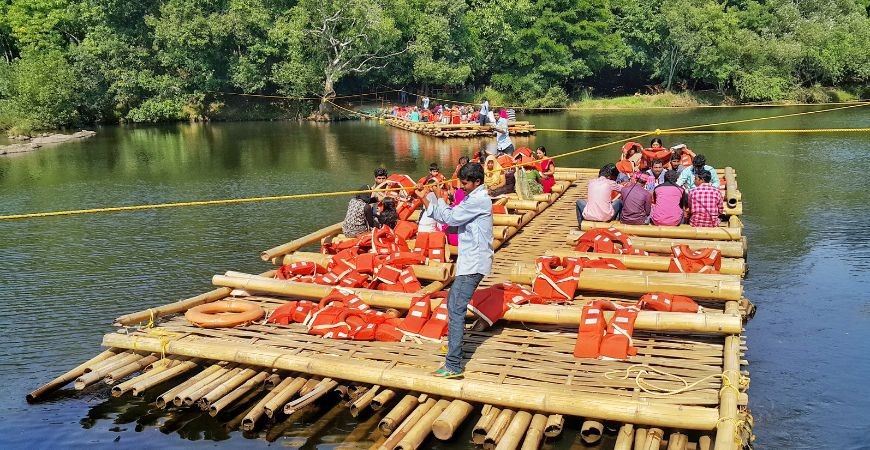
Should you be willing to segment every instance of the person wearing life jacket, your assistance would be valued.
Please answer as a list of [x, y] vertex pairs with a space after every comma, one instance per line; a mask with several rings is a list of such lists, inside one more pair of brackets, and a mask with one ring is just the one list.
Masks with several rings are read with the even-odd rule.
[[512, 169], [508, 170], [504, 169], [497, 159], [495, 155], [491, 154], [486, 157], [486, 161], [484, 166], [485, 170], [485, 178], [484, 183], [488, 192], [491, 197], [495, 197], [511, 193], [515, 191], [515, 175]]
[[[678, 144], [670, 148], [674, 156], [676, 156], [678, 161], [676, 166], [672, 165], [673, 169], [680, 171], [685, 168], [692, 166], [693, 162], [693, 158], [697, 155], [693, 151], [688, 148], [685, 144]], [[673, 155], [672, 160], [673, 162]]]
[[671, 154], [671, 150], [664, 147], [661, 138], [653, 138], [648, 149], [647, 147], [641, 151], [642, 157], [638, 165], [640, 170], [646, 170], [651, 167], [653, 162], [657, 160], [665, 161], [670, 159]]
[[577, 200], [575, 205], [578, 227], [582, 224], [583, 220], [602, 222], [608, 222], [616, 219], [619, 215], [623, 204], [621, 199], [612, 200], [612, 193], [622, 191], [622, 186], [616, 183], [619, 172], [613, 163], [605, 164], [600, 170], [598, 177], [588, 182], [587, 195], [586, 199]]
[[483, 166], [470, 162], [460, 169], [459, 178], [462, 182], [461, 187], [468, 195], [460, 204], [454, 207], [449, 207], [439, 194], [439, 188], [424, 189], [420, 186], [416, 193], [423, 201], [426, 208], [433, 204], [433, 218], [449, 226], [457, 226], [459, 231], [458, 254], [456, 264], [456, 275], [448, 293], [448, 349], [444, 365], [433, 372], [434, 376], [445, 378], [457, 378], [462, 376], [462, 346], [466, 309], [472, 295], [484, 276], [491, 271], [493, 259], [492, 241], [493, 237], [493, 225], [492, 202], [486, 190]]

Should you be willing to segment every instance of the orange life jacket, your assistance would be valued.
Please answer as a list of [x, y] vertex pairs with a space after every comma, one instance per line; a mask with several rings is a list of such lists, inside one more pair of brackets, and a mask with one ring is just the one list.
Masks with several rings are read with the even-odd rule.
[[418, 233], [415, 242], [415, 247], [414, 251], [424, 256], [427, 262], [446, 262], [446, 255], [447, 237], [444, 232], [437, 231], [433, 232], [426, 232]]
[[414, 334], [418, 334], [429, 319], [431, 314], [431, 300], [429, 296], [424, 296], [413, 299], [407, 313], [403, 319], [401, 325], [397, 327], [406, 332]]
[[507, 207], [504, 205], [494, 205], [493, 204], [492, 209], [493, 214], [507, 214], [508, 212]]
[[689, 297], [669, 294], [660, 292], [646, 294], [640, 298], [640, 304], [644, 307], [657, 311], [668, 312], [681, 312], [696, 313], [701, 311], [700, 306]]
[[316, 263], [309, 261], [300, 261], [289, 264], [285, 264], [280, 267], [277, 272], [275, 278], [283, 280], [288, 280], [300, 275], [304, 276], [322, 274], [326, 272], [326, 269]]
[[372, 230], [371, 242], [374, 253], [384, 255], [395, 253], [401, 251], [408, 251], [407, 243], [403, 240], [399, 239], [395, 234], [388, 226], [385, 225]]
[[663, 162], [670, 159], [672, 153], [670, 149], [664, 148], [646, 148], [642, 150], [643, 156], [648, 159], [650, 163], [659, 160]]
[[621, 150], [621, 160], [626, 160], [631, 157], [635, 154], [643, 150], [643, 146], [639, 143], [631, 141], [633, 142], [628, 142], [624, 144]]
[[[618, 254], [631, 249], [631, 240], [627, 235], [612, 227], [607, 229], [599, 228], [592, 229], [581, 235], [575, 248], [575, 250], [582, 252], [607, 253]], [[621, 247], [616, 247], [617, 243]]]
[[672, 249], [673, 256], [670, 261], [669, 272], [678, 273], [719, 273], [721, 266], [722, 254], [718, 249], [710, 248], [703, 248], [696, 251], [691, 249], [688, 245], [674, 245]]
[[275, 309], [269, 316], [267, 320], [268, 323], [276, 323], [286, 325], [294, 321], [293, 318], [293, 313], [296, 308], [298, 301], [289, 301]]
[[397, 215], [400, 220], [408, 220], [413, 213], [415, 211], [421, 207], [423, 203], [421, 199], [416, 197], [411, 199], [402, 201], [399, 202], [397, 208]]
[[467, 307], [468, 310], [491, 326], [498, 320], [502, 318], [507, 311], [511, 308], [528, 303], [543, 303], [544, 299], [539, 295], [526, 289], [519, 285], [511, 283], [502, 283], [485, 288], [476, 290], [473, 295]]
[[603, 312], [607, 305], [596, 301], [588, 304], [583, 307], [578, 331], [578, 336], [573, 353], [576, 358], [596, 358], [600, 355], [599, 351], [601, 343], [606, 331], [606, 322]]
[[425, 256], [420, 253], [414, 252], [398, 252], [389, 255], [384, 258], [383, 263], [397, 268], [403, 268], [412, 265], [419, 265], [425, 263]]
[[[544, 256], [537, 258], [536, 263], [537, 274], [533, 282], [533, 291], [545, 299], [558, 302], [568, 302], [573, 300], [577, 287], [582, 266], [576, 258], [561, 258], [553, 256]], [[556, 269], [561, 266], [563, 269]]]
[[375, 270], [381, 263], [376, 254], [370, 253], [365, 253], [356, 256], [354, 262], [357, 272], [367, 274], [372, 274]]
[[427, 339], [440, 341], [448, 332], [449, 320], [448, 322], [449, 315], [446, 291], [440, 291], [430, 295], [430, 299], [434, 299], [438, 298], [442, 299], [441, 303], [432, 311], [429, 318], [420, 330], [418, 334], [422, 337]]
[[[390, 281], [394, 276], [396, 268], [386, 265], [381, 265], [381, 271], [385, 273], [389, 272], [389, 277], [381, 277], [380, 272], [377, 276], [378, 281], [377, 290], [396, 292], [413, 293], [422, 289], [422, 286], [417, 277], [410, 268], [400, 270], [398, 276], [395, 277], [395, 281]], [[388, 267], [393, 270], [386, 269]]]
[[632, 337], [635, 321], [640, 308], [636, 305], [618, 308], [608, 324], [606, 333], [601, 342], [599, 350], [600, 357], [621, 360], [637, 354], [637, 348], [633, 346]]

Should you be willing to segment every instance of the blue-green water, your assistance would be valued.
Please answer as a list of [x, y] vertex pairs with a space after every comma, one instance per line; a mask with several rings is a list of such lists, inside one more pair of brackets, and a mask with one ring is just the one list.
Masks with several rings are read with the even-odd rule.
[[[7, 221], [0, 221], [0, 287], [3, 309], [0, 325], [6, 343], [0, 354], [0, 439], [4, 448], [126, 445], [138, 448], [267, 446], [263, 437], [224, 432], [214, 421], [197, 414], [150, 411], [146, 401], [110, 400], [105, 391], [65, 392], [32, 406], [24, 402], [25, 393], [98, 352], [100, 340], [114, 317], [210, 290], [210, 275], [228, 270], [265, 271], [258, 252], [343, 218], [347, 198], [333, 197], [314, 200], [280, 201]], [[667, 146], [684, 141], [718, 167], [735, 166], [744, 200], [746, 231], [751, 240], [746, 295], [758, 305], [758, 315], [747, 325], [751, 377], [750, 395], [758, 448], [865, 448], [870, 425], [870, 389], [865, 379], [870, 370], [870, 298], [867, 294], [870, 264], [870, 196], [862, 185], [870, 170], [870, 140], [865, 133], [664, 136]], [[421, 176], [431, 161], [451, 173], [457, 159], [486, 143], [479, 140], [444, 141], [361, 121], [328, 125], [267, 122], [100, 128], [96, 138], [0, 159], [0, 214], [180, 201], [249, 197], [351, 189], [369, 181], [372, 169], [382, 164], [391, 170]], [[542, 128], [655, 129], [795, 112], [796, 108], [605, 111], [521, 116]], [[729, 129], [870, 127], [870, 107], [733, 126]], [[545, 145], [554, 155], [624, 137], [540, 131], [536, 137], [516, 139], [519, 145]], [[355, 427], [356, 421], [346, 414], [304, 443], [306, 448], [331, 448]], [[595, 167], [617, 158], [617, 146], [556, 160], [559, 165]], [[291, 427], [275, 444], [298, 447], [305, 427]], [[467, 435], [438, 447], [468, 448]], [[568, 448], [572, 440], [567, 436], [552, 446]]]

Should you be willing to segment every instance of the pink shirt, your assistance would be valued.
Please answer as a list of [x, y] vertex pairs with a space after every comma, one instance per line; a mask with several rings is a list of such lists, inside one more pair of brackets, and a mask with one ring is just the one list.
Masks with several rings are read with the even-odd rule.
[[613, 180], [601, 176], [588, 182], [587, 204], [583, 212], [583, 217], [585, 220], [598, 221], [608, 221], [612, 220], [614, 213], [611, 197], [613, 191], [620, 191], [622, 187]]
[[651, 219], [652, 224], [657, 225], [675, 226], [680, 224], [683, 212], [682, 206], [686, 203], [683, 198], [685, 194], [683, 189], [673, 184], [661, 184], [654, 189], [655, 203], [652, 210]]

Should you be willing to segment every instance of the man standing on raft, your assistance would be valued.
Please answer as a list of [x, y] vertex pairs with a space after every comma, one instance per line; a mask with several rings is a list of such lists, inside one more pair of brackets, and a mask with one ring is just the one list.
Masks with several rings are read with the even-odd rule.
[[456, 275], [448, 294], [448, 347], [445, 364], [431, 374], [443, 378], [458, 378], [462, 376], [462, 346], [466, 309], [472, 295], [484, 276], [490, 272], [493, 259], [492, 243], [493, 239], [493, 223], [492, 204], [485, 185], [483, 167], [476, 163], [467, 163], [459, 171], [460, 187], [467, 195], [463, 201], [454, 207], [449, 207], [440, 194], [438, 187], [424, 189], [419, 185], [416, 194], [422, 200], [426, 209], [432, 206], [432, 217], [437, 221], [446, 225], [458, 227], [459, 240]]

